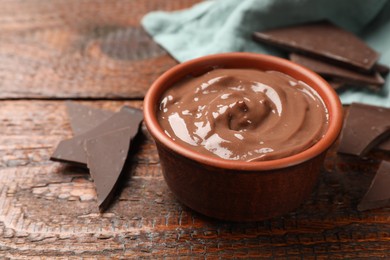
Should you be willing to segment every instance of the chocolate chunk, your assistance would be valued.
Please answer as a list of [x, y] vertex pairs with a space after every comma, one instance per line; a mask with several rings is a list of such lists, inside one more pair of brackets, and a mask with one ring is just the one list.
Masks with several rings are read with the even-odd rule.
[[365, 74], [361, 73], [334, 65], [320, 60], [318, 60], [295, 53], [291, 53], [289, 57], [291, 61], [306, 67], [321, 75], [321, 76], [328, 77], [335, 80], [341, 80], [349, 85], [358, 85], [364, 87], [370, 86], [373, 90], [380, 90], [385, 82], [378, 72], [374, 72], [371, 74]]
[[354, 103], [350, 106], [348, 115], [344, 123], [339, 149], [339, 152], [353, 155], [364, 156], [374, 147], [390, 136], [390, 109], [388, 108], [374, 106], [356, 103]]
[[367, 192], [361, 201], [358, 205], [358, 210], [362, 211], [366, 210], [379, 208], [386, 207], [390, 206], [390, 162], [382, 161], [378, 170], [372, 181], [370, 186]]
[[352, 68], [356, 68], [365, 72], [369, 72], [378, 59], [379, 55], [362, 41], [353, 34], [327, 21], [318, 22], [288, 27], [269, 30], [261, 32], [255, 32], [253, 35], [254, 40], [264, 43], [270, 44], [290, 51], [305, 54], [337, 64], [343, 65]]
[[107, 208], [113, 196], [114, 189], [123, 170], [128, 153], [131, 141], [137, 133], [137, 127], [126, 127], [86, 140], [84, 147], [87, 157], [87, 164], [94, 182], [97, 194], [99, 208], [102, 212]]
[[87, 156], [83, 147], [85, 141], [99, 136], [105, 133], [109, 132], [126, 127], [133, 127], [136, 133], [143, 118], [142, 110], [137, 109], [124, 106], [118, 113], [116, 113], [108, 119], [94, 128], [82, 134], [78, 135], [71, 139], [61, 141], [54, 152], [50, 159], [56, 161], [80, 164], [83, 165], [87, 165]]
[[98, 109], [79, 104], [71, 101], [67, 101], [66, 104], [72, 130], [74, 135], [78, 135], [92, 129], [98, 125], [106, 120], [114, 114], [114, 112], [106, 110]]

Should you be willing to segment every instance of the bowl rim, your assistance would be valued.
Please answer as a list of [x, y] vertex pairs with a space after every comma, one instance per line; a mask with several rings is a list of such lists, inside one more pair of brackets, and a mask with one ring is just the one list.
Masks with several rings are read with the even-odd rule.
[[[149, 132], [155, 140], [171, 150], [185, 157], [206, 165], [229, 170], [253, 171], [274, 170], [293, 166], [307, 161], [319, 155], [327, 150], [334, 142], [337, 138], [341, 130], [343, 119], [343, 109], [339, 97], [332, 87], [320, 76], [314, 72], [302, 66], [285, 59], [264, 54], [239, 52], [234, 52], [230, 53], [214, 54], [190, 60], [174, 66], [164, 73], [152, 84], [145, 97], [144, 102], [144, 121]], [[323, 100], [328, 110], [329, 116], [328, 128], [322, 139], [308, 149], [296, 154], [278, 159], [262, 161], [250, 162], [235, 160], [230, 160], [214, 157], [199, 153], [176, 142], [164, 133], [158, 122], [156, 114], [157, 109], [157, 105], [160, 100], [161, 96], [165, 90], [164, 86], [170, 85], [177, 81], [169, 82], [177, 75], [187, 71], [185, 75], [189, 75], [193, 68], [206, 67], [210, 70], [213, 66], [217, 67], [229, 61], [231, 62], [235, 60], [266, 63], [273, 66], [282, 72], [292, 76], [301, 80], [316, 90]], [[237, 66], [238, 69], [243, 66]]]

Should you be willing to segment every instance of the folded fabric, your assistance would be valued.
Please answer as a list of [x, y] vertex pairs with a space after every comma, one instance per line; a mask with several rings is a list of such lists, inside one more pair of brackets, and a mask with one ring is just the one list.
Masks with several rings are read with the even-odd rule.
[[[390, 2], [386, 0], [369, 1], [363, 0], [340, 1], [336, 0], [240, 0], [215, 0], [202, 2], [189, 9], [173, 12], [166, 12], [158, 11], [147, 14], [142, 20], [142, 25], [155, 41], [168, 51], [174, 58], [181, 62], [208, 54], [240, 51], [247, 52], [266, 53], [280, 56], [284, 55], [276, 49], [254, 42], [251, 36], [254, 31], [258, 31], [295, 24], [326, 19], [344, 28], [357, 34], [367, 41], [370, 46], [382, 54], [379, 62], [390, 66], [390, 53], [389, 49], [390, 43], [390, 26]], [[390, 93], [389, 79], [380, 94], [361, 90], [349, 90], [340, 94], [342, 102], [346, 104], [356, 101], [379, 105], [390, 106]]]

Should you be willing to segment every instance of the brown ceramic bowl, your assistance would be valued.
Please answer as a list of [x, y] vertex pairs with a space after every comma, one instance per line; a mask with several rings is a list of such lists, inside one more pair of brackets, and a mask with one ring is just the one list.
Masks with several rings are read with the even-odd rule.
[[[324, 79], [308, 69], [281, 58], [265, 55], [246, 53], [226, 53], [207, 56], [189, 61], [175, 66], [162, 75], [153, 83], [144, 100], [144, 119], [149, 132], [155, 140], [160, 158], [163, 174], [168, 186], [180, 201], [192, 209], [205, 215], [224, 220], [243, 221], [250, 221], [261, 220], [284, 214], [297, 208], [311, 193], [317, 182], [320, 170], [327, 150], [334, 142], [339, 134], [342, 124], [342, 107], [337, 95]], [[324, 137], [316, 144], [303, 152], [284, 158], [273, 160], [257, 162], [234, 161], [217, 158], [198, 153], [183, 146], [170, 139], [159, 125], [156, 115], [157, 108], [161, 97], [165, 90], [188, 75], [200, 75], [216, 67], [231, 68], [249, 68], [280, 71], [308, 84], [317, 91], [325, 103], [329, 113], [329, 127]]]

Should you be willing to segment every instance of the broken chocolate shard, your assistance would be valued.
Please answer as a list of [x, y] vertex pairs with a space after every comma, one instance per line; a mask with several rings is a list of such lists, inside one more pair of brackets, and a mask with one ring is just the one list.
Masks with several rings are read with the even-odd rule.
[[71, 101], [67, 101], [66, 104], [67, 109], [71, 127], [74, 135], [78, 135], [88, 131], [92, 129], [98, 125], [106, 120], [114, 114], [114, 112], [106, 110], [98, 109], [87, 106]]
[[374, 147], [390, 136], [390, 109], [382, 107], [368, 105], [356, 103], [353, 103], [350, 108], [342, 130], [340, 144], [338, 152], [341, 153], [350, 154], [360, 156], [364, 156]]
[[319, 22], [311, 23], [281, 28], [273, 29], [261, 32], [255, 32], [253, 35], [254, 40], [279, 47], [289, 51], [305, 54], [337, 64], [352, 68], [356, 68], [369, 73], [380, 55], [353, 34], [327, 21], [321, 21]]
[[70, 139], [61, 141], [54, 152], [50, 159], [56, 161], [87, 165], [87, 157], [83, 146], [85, 141], [99, 136], [105, 133], [109, 132], [126, 127], [132, 127], [138, 131], [139, 126], [143, 118], [143, 114], [141, 110], [125, 106], [118, 112], [96, 127], [82, 134], [76, 136]]
[[97, 199], [100, 211], [104, 211], [108, 206], [113, 198], [113, 194], [119, 178], [123, 170], [130, 146], [132, 140], [137, 133], [137, 129], [134, 127], [127, 127], [110, 132], [104, 134], [85, 141], [84, 147], [87, 157], [87, 165], [90, 171], [91, 176], [92, 176], [97, 194]]
[[390, 206], [390, 162], [382, 161], [378, 170], [371, 183], [370, 187], [357, 207], [359, 211], [363, 211], [373, 209], [381, 208]]
[[355, 85], [363, 87], [369, 87], [369, 88], [377, 91], [381, 89], [385, 82], [384, 80], [378, 72], [374, 72], [371, 74], [365, 74], [361, 73], [332, 64], [319, 60], [318, 60], [295, 53], [291, 53], [289, 56], [290, 60], [294, 62], [310, 69], [324, 77], [330, 78], [334, 80], [340, 80], [345, 83], [349, 85]]

